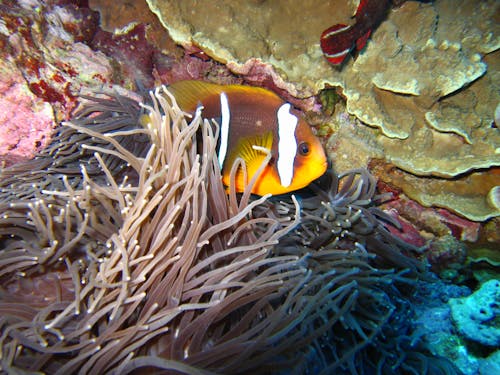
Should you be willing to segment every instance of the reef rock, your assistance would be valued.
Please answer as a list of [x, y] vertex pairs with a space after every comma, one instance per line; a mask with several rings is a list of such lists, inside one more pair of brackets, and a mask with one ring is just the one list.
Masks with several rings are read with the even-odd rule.
[[0, 106], [2, 110], [0, 117], [0, 166], [7, 166], [28, 158], [48, 144], [53, 129], [58, 121], [66, 119], [75, 107], [78, 96], [100, 88], [106, 83], [111, 82], [113, 71], [108, 59], [103, 54], [94, 51], [84, 43], [89, 41], [95, 31], [94, 23], [96, 15], [87, 8], [80, 8], [76, 5], [52, 2], [26, 1], [18, 2], [8, 1], [0, 7]]
[[[322, 55], [318, 40], [323, 30], [336, 23], [352, 24], [357, 1], [259, 1], [237, 2], [218, 0], [202, 7], [194, 0], [180, 2], [148, 0], [148, 4], [177, 43], [186, 46], [197, 46], [213, 58], [226, 64], [235, 73], [246, 75], [256, 66], [267, 66], [275, 85], [298, 97], [311, 96], [326, 87], [338, 87], [346, 99], [346, 111], [376, 130], [366, 134], [365, 144], [381, 150], [386, 160], [402, 170], [417, 176], [434, 176], [444, 197], [448, 190], [458, 191], [453, 184], [466, 174], [480, 180], [484, 174], [475, 175], [476, 171], [500, 165], [500, 134], [495, 119], [495, 110], [500, 102], [499, 67], [500, 26], [495, 20], [500, 4], [494, 0], [478, 3], [471, 0], [437, 0], [431, 3], [408, 1], [391, 11], [388, 17], [373, 33], [366, 47], [355, 59], [351, 59], [340, 69], [331, 66]], [[432, 202], [428, 195], [419, 199], [421, 203], [443, 206], [474, 220], [483, 220], [500, 214], [499, 208], [487, 206], [484, 196], [480, 196], [482, 210], [468, 210], [477, 202], [468, 200], [465, 208], [454, 199]], [[497, 179], [491, 186], [491, 178], [486, 178], [489, 189], [500, 184]]]
[[451, 316], [455, 325], [461, 334], [467, 339], [486, 346], [497, 347], [500, 345], [500, 324], [499, 320], [500, 312], [500, 280], [491, 280], [484, 283], [481, 288], [471, 295], [467, 297], [450, 299]]

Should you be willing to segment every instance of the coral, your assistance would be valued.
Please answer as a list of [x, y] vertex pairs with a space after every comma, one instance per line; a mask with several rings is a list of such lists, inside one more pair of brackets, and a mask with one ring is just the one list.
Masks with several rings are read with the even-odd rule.
[[469, 248], [467, 254], [467, 262], [474, 277], [479, 283], [483, 283], [489, 280], [498, 278], [500, 271], [500, 254], [497, 248], [488, 248], [486, 245]]
[[480, 361], [479, 373], [482, 375], [499, 373], [500, 371], [500, 350], [498, 350], [486, 358], [481, 360]]
[[[442, 39], [450, 23], [448, 11], [467, 8], [465, 4], [455, 8], [445, 1], [437, 1], [435, 11], [432, 5], [421, 5], [409, 2], [393, 13], [374, 35], [372, 44], [380, 43], [378, 48], [370, 46], [365, 53], [360, 55], [353, 65], [353, 72], [346, 71], [344, 92], [347, 97], [347, 109], [366, 123], [382, 127], [382, 132], [390, 137], [378, 137], [386, 159], [402, 170], [399, 175], [406, 176], [393, 184], [400, 187], [412, 198], [427, 206], [434, 205], [448, 208], [472, 220], [481, 221], [500, 214], [497, 208], [489, 204], [485, 197], [490, 189], [499, 184], [498, 174], [487, 171], [478, 171], [453, 179], [446, 179], [462, 173], [498, 165], [499, 161], [497, 148], [500, 141], [497, 130], [491, 127], [494, 109], [499, 99], [497, 85], [498, 59], [494, 53], [484, 57], [484, 63], [479, 60], [478, 50], [470, 45], [460, 46], [461, 40], [450, 39], [458, 36], [447, 32], [448, 39]], [[491, 8], [483, 7], [480, 12], [473, 11], [474, 16], [488, 18], [485, 12], [491, 12]], [[499, 37], [490, 31], [476, 34], [477, 29], [473, 29], [475, 37], [490, 35], [493, 40]], [[488, 66], [488, 73], [473, 83], [468, 84], [486, 70], [485, 62]], [[403, 31], [419, 29], [421, 35]], [[373, 82], [374, 86], [367, 91], [366, 82]], [[412, 22], [419, 22], [419, 27], [412, 27]], [[433, 65], [428, 68], [422, 67], [428, 63]], [[455, 76], [461, 72], [465, 72], [461, 77]], [[465, 84], [465, 89], [455, 91]], [[462, 70], [456, 68], [464, 63]], [[379, 66], [387, 67], [381, 72]], [[435, 12], [439, 12], [439, 23]], [[432, 174], [432, 178], [421, 177]]]
[[[298, 97], [307, 97], [326, 87], [340, 87], [347, 100], [347, 110], [365, 123], [378, 129], [363, 135], [364, 148], [373, 147], [381, 149], [385, 159], [404, 171], [418, 176], [414, 185], [424, 186], [420, 176], [433, 175], [435, 189], [460, 198], [431, 200], [431, 194], [410, 195], [426, 205], [442, 206], [478, 221], [499, 215], [498, 209], [479, 201], [480, 196], [470, 200], [469, 193], [459, 192], [470, 176], [484, 189], [493, 187], [486, 168], [500, 165], [499, 136], [493, 122], [500, 97], [498, 87], [498, 67], [499, 27], [494, 17], [499, 3], [489, 0], [476, 7], [472, 0], [439, 0], [429, 3], [408, 1], [392, 11], [386, 21], [375, 31], [367, 48], [340, 70], [328, 65], [319, 48], [319, 34], [334, 23], [349, 23], [356, 6], [355, 2], [293, 2], [251, 2], [243, 4], [221, 0], [212, 3], [209, 9], [196, 7], [195, 2], [151, 1], [147, 2], [175, 41], [183, 45], [195, 45], [239, 74], [245, 75], [256, 65], [264, 66], [274, 85]], [[218, 19], [205, 17], [207, 11], [226, 16], [232, 22], [221, 25]], [[358, 149], [348, 143], [344, 149]], [[398, 181], [408, 190], [406, 181]]]
[[[496, 167], [486, 171], [480, 171], [465, 175], [459, 178], [449, 179], [441, 179], [434, 177], [418, 177], [399, 168], [390, 163], [386, 163], [380, 160], [372, 160], [371, 164], [373, 173], [382, 181], [394, 187], [400, 187], [407, 196], [426, 206], [434, 206], [447, 208], [472, 221], [484, 221], [500, 214], [500, 210], [490, 203], [488, 196], [490, 191], [500, 184], [500, 168]], [[472, 232], [477, 230], [477, 226], [470, 222], [469, 227]], [[474, 236], [464, 235], [462, 239], [473, 240]], [[463, 224], [459, 226], [466, 228]]]
[[[435, 209], [427, 208], [409, 199], [403, 194], [398, 193], [393, 195], [393, 199], [381, 206], [386, 210], [390, 210], [406, 220], [421, 231], [424, 236], [429, 239], [445, 236], [452, 235], [461, 241], [477, 242], [480, 232], [480, 227], [479, 223], [469, 221], [442, 209]], [[378, 176], [380, 172], [376, 169], [374, 175]]]
[[[305, 3], [297, 1], [292, 2], [281, 0], [270, 2], [257, 1], [240, 3], [224, 0], [218, 0], [202, 7], [197, 6], [195, 1], [178, 2], [174, 1], [159, 1], [149, 0], [148, 4], [175, 41], [182, 45], [196, 45], [211, 57], [226, 64], [231, 70], [244, 75], [259, 65], [266, 66], [269, 73], [275, 68], [280, 74], [274, 73], [275, 82], [279, 87], [300, 97], [309, 96], [313, 93], [312, 87], [316, 78], [325, 76], [330, 67], [322, 58], [322, 54], [319, 48], [319, 36], [324, 28], [334, 23], [340, 22], [347, 23], [354, 11], [348, 2], [339, 0], [327, 2], [315, 1]], [[220, 19], [232, 20], [221, 25]], [[206, 17], [207, 14], [217, 14], [217, 17]], [[322, 70], [319, 74], [317, 65], [321, 66]], [[296, 83], [289, 86], [290, 81]]]
[[221, 84], [241, 83], [241, 79], [236, 78], [225, 66], [210, 59], [199, 49], [194, 46], [188, 46], [184, 49], [176, 45], [165, 31], [160, 22], [149, 9], [145, 2], [121, 2], [102, 0], [93, 0], [89, 2], [89, 7], [98, 11], [100, 15], [100, 28], [90, 44], [94, 48], [112, 56], [120, 70], [119, 76], [132, 78], [128, 85], [133, 87], [136, 82], [147, 88], [162, 84], [169, 84], [180, 80], [199, 79], [208, 79]]
[[88, 0], [89, 8], [98, 11], [100, 15], [100, 19], [99, 26], [103, 31], [114, 34], [123, 34], [124, 30], [132, 28], [141, 25], [146, 28], [146, 40], [154, 45], [156, 49], [169, 54], [184, 54], [175, 45], [171, 38], [165, 33], [163, 28], [156, 17], [150, 12], [146, 3], [141, 1], [137, 2], [128, 1], [126, 2], [120, 2], [105, 0]]
[[429, 263], [435, 265], [434, 270], [438, 271], [452, 267], [457, 267], [461, 265], [465, 262], [467, 249], [464, 243], [459, 241], [451, 235], [445, 235], [431, 242], [426, 253]]
[[95, 35], [91, 44], [93, 48], [106, 54], [118, 62], [120, 69], [119, 77], [132, 77], [144, 87], [151, 87], [155, 84], [151, 74], [153, 67], [153, 60], [154, 48], [146, 39], [146, 27], [142, 24], [133, 24], [129, 27], [114, 33], [104, 32], [99, 30]]
[[500, 323], [499, 319], [500, 313], [500, 280], [489, 280], [482, 285], [481, 288], [469, 296], [462, 298], [452, 298], [449, 302], [453, 321], [459, 332], [467, 339], [485, 346], [498, 347], [500, 344]]

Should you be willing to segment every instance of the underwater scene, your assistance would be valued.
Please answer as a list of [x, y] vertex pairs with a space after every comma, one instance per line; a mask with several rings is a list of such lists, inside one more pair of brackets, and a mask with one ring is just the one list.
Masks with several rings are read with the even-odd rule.
[[0, 0], [0, 374], [240, 374], [299, 375], [443, 374], [500, 375], [500, 1], [496, 0], [136, 0]]

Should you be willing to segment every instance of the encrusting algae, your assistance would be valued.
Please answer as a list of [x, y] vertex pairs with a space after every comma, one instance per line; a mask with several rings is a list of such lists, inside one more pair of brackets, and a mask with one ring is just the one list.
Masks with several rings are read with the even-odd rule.
[[[134, 100], [116, 94], [91, 98], [75, 118], [58, 129], [54, 143], [29, 162], [1, 171], [0, 212], [0, 369], [9, 372], [22, 371], [64, 374], [76, 372], [122, 374], [143, 371], [195, 374], [226, 373], [268, 373], [277, 368], [297, 372], [334, 373], [457, 373], [452, 363], [432, 356], [407, 327], [409, 319], [398, 320], [395, 313], [412, 315], [405, 299], [420, 278], [427, 278], [424, 265], [408, 255], [418, 250], [392, 237], [385, 227], [398, 225], [376, 207], [375, 181], [366, 170], [356, 170], [316, 186], [310, 198], [280, 197], [279, 201], [266, 195], [257, 199], [250, 194], [255, 177], [242, 194], [224, 188], [216, 152], [217, 137], [211, 124], [198, 110], [189, 122], [166, 88], [162, 87], [150, 93], [149, 104], [140, 105]], [[139, 126], [143, 110], [151, 121]], [[241, 160], [236, 160], [231, 172], [232, 182]]]

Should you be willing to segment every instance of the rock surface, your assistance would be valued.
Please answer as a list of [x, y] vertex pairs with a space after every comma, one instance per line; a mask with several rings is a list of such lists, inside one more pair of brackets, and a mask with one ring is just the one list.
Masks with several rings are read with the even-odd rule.
[[500, 280], [491, 280], [484, 283], [479, 290], [467, 297], [461, 298], [452, 298], [449, 302], [453, 321], [459, 332], [468, 339], [485, 346], [496, 347], [500, 346]]

